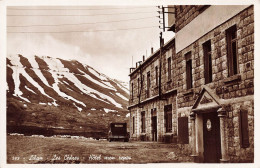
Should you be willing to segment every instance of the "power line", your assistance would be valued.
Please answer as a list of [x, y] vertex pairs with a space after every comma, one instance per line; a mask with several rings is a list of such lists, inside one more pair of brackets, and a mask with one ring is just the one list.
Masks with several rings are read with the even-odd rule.
[[87, 15], [6, 15], [9, 16], [17, 16], [21, 17], [26, 16], [97, 16], [110, 15], [114, 15], [129, 14], [134, 14], [149, 13], [155, 13], [153, 12], [136, 12], [132, 13], [115, 13], [105, 14], [101, 14]]
[[16, 26], [6, 26], [9, 27], [31, 27], [46, 26], [59, 26], [74, 25], [79, 25], [92, 24], [96, 24], [107, 23], [122, 22], [127, 21], [140, 20], [152, 18], [155, 18], [155, 15], [154, 17], [150, 17], [138, 18], [134, 19], [120, 20], [111, 21], [97, 22], [85, 23], [69, 24], [64, 24], [48, 25], [32, 25]]
[[123, 8], [125, 7], [111, 8], [96, 8], [92, 9], [88, 8], [84, 9], [86, 8], [73, 9], [67, 8], [60, 9], [62, 8], [43, 9], [38, 9], [30, 8], [32, 9], [28, 8], [30, 9], [18, 8], [7, 8], [7, 10], [104, 10], [119, 9], [125, 9], [123, 10], [128, 9], [133, 9], [148, 8], [153, 8], [157, 6], [147, 6], [145, 7], [131, 7]]
[[150, 27], [144, 27], [130, 28], [114, 29], [100, 30], [84, 31], [71, 31], [55, 32], [6, 32], [9, 33], [73, 33], [88, 32], [104, 32], [108, 31], [107, 32], [111, 31], [115, 31], [128, 30], [132, 30], [143, 29], [154, 28], [158, 28], [158, 26], [152, 26]]

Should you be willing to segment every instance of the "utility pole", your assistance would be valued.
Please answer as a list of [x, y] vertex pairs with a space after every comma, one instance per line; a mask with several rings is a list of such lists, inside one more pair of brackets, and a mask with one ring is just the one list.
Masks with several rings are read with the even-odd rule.
[[165, 7], [162, 6], [162, 10], [163, 20], [163, 32], [165, 32], [165, 10], [164, 12]]
[[[159, 20], [160, 25], [161, 23], [162, 25], [163, 27], [162, 28], [159, 26], [160, 29], [163, 29], [163, 32], [165, 32], [165, 28], [169, 28], [171, 27], [166, 27], [165, 24], [165, 13], [171, 14], [175, 14], [175, 12], [167, 12], [166, 13], [165, 8], [167, 9], [172, 8], [174, 9], [174, 7], [167, 7], [161, 6], [157, 6], [159, 10], [160, 11], [156, 11], [159, 13], [159, 16], [157, 16], [159, 19], [163, 19], [162, 20], [162, 24], [161, 21]], [[161, 17], [160, 15], [162, 14], [162, 18]]]
[[160, 49], [159, 64], [159, 99], [161, 99], [161, 94], [162, 96], [161, 89], [161, 68], [162, 64], [161, 66], [162, 62], [162, 55], [163, 43], [162, 32], [160, 32]]

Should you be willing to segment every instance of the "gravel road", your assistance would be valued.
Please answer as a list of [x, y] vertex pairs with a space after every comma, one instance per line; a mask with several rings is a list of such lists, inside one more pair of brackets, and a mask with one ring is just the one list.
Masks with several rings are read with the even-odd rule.
[[[8, 134], [7, 139], [7, 163], [24, 163], [28, 164], [33, 163], [165, 163], [186, 162], [190, 162], [190, 158], [182, 154], [186, 152], [178, 148], [177, 144], [167, 144], [155, 142], [138, 142], [134, 141], [126, 142], [109, 142], [105, 140], [83, 139], [60, 138], [56, 137], [31, 137], [19, 135], [12, 136]], [[185, 160], [181, 159], [185, 157]]]

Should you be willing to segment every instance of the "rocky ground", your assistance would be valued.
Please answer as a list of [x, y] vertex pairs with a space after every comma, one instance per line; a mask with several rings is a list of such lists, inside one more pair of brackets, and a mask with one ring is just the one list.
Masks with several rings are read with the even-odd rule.
[[105, 140], [98, 140], [74, 137], [67, 138], [55, 137], [43, 137], [35, 136], [37, 137], [18, 135], [7, 135], [7, 163], [24, 163], [28, 164], [35, 163], [101, 163], [166, 163], [187, 162], [191, 161], [188, 159], [182, 160], [182, 158], [187, 158], [187, 156], [182, 156], [182, 151], [174, 144], [166, 144], [154, 142], [138, 142], [134, 141], [130, 142], [109, 142]]

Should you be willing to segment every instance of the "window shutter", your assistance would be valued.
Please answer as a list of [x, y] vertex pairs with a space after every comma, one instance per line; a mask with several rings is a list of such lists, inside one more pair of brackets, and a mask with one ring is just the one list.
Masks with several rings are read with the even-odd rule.
[[226, 30], [226, 35], [227, 51], [227, 56], [228, 68], [229, 76], [231, 76], [237, 74], [238, 70], [237, 69], [237, 56], [236, 37], [236, 32], [237, 30], [236, 25], [234, 25]]
[[245, 109], [241, 109], [240, 112], [240, 144], [242, 148], [246, 148], [249, 147], [249, 142], [248, 127], [248, 113]]
[[133, 126], [132, 124], [133, 128], [133, 135], [135, 132], [135, 117], [133, 117]]
[[189, 142], [188, 126], [188, 117], [179, 117], [178, 120], [178, 143], [183, 144], [188, 144]]
[[205, 84], [212, 82], [212, 71], [211, 56], [211, 44], [210, 40], [208, 41], [203, 44], [204, 60], [204, 70]]

